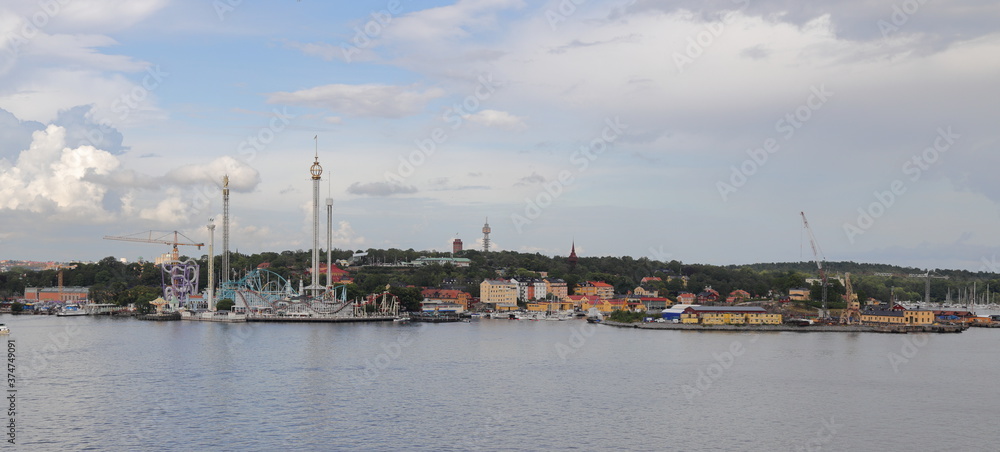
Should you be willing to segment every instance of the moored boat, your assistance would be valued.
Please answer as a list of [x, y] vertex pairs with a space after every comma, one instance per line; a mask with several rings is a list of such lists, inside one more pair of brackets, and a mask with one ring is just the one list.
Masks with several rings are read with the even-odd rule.
[[60, 311], [55, 314], [58, 316], [79, 316], [88, 315], [88, 313], [77, 304], [66, 304]]

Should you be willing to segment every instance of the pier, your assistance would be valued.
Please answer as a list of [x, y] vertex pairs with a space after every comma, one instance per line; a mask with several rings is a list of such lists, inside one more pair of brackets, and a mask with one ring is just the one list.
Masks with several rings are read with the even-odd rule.
[[274, 323], [278, 322], [289, 323], [346, 323], [369, 322], [379, 322], [392, 321], [397, 317], [393, 316], [379, 316], [357, 317], [335, 316], [314, 316], [310, 317], [304, 316], [283, 316], [249, 315], [245, 317], [247, 322], [270, 322]]
[[914, 326], [906, 325], [811, 325], [807, 326], [787, 325], [714, 325], [659, 323], [652, 322], [640, 323], [625, 323], [610, 321], [603, 321], [599, 323], [614, 327], [659, 330], [675, 330], [708, 332], [717, 331], [740, 332], [850, 332], [887, 333], [901, 334], [914, 333], [960, 333], [970, 327], [966, 325], [918, 325]]

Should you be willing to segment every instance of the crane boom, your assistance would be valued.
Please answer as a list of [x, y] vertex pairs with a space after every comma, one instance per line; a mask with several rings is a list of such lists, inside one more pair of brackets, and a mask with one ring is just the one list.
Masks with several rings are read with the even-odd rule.
[[[172, 246], [172, 260], [177, 261], [179, 257], [178, 245], [191, 246], [197, 246], [199, 250], [205, 243], [198, 243], [187, 237], [175, 230], [170, 232], [156, 231], [149, 231], [122, 236], [104, 236], [104, 239], [113, 240], [147, 243], [167, 244]], [[178, 237], [183, 237], [187, 242], [180, 241]], [[173, 240], [167, 239], [172, 235]]]
[[825, 259], [817, 243], [814, 235], [804, 213], [800, 211], [804, 226], [808, 233], [812, 250], [814, 255], [814, 259], [819, 271], [822, 287], [822, 316], [824, 317], [828, 316], [827, 307], [827, 276], [822, 264]]

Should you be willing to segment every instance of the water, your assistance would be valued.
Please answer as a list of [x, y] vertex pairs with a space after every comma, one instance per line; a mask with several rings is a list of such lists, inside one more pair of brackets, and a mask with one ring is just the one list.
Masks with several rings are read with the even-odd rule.
[[450, 324], [224, 324], [180, 321], [160, 323], [102, 317], [4, 316], [17, 346], [17, 447], [26, 450], [683, 450], [1000, 450], [1000, 405], [995, 394], [1000, 377], [1000, 329], [971, 329], [963, 333], [924, 336], [832, 333], [716, 333], [620, 329], [574, 321], [557, 322], [490, 320]]

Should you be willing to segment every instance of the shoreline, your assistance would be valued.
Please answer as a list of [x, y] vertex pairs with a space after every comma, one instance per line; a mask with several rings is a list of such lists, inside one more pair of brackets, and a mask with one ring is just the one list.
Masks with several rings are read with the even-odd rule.
[[846, 332], [853, 333], [857, 332], [898, 334], [919, 333], [962, 333], [969, 326], [957, 325], [933, 325], [919, 326], [897, 325], [834, 325], [830, 326], [822, 325], [799, 326], [793, 325], [720, 325], [683, 324], [667, 323], [625, 323], [610, 321], [603, 321], [599, 323], [618, 328], [629, 328], [653, 330], [672, 330], [710, 332], [716, 331], [739, 332], [800, 332], [804, 333], [819, 332]]

